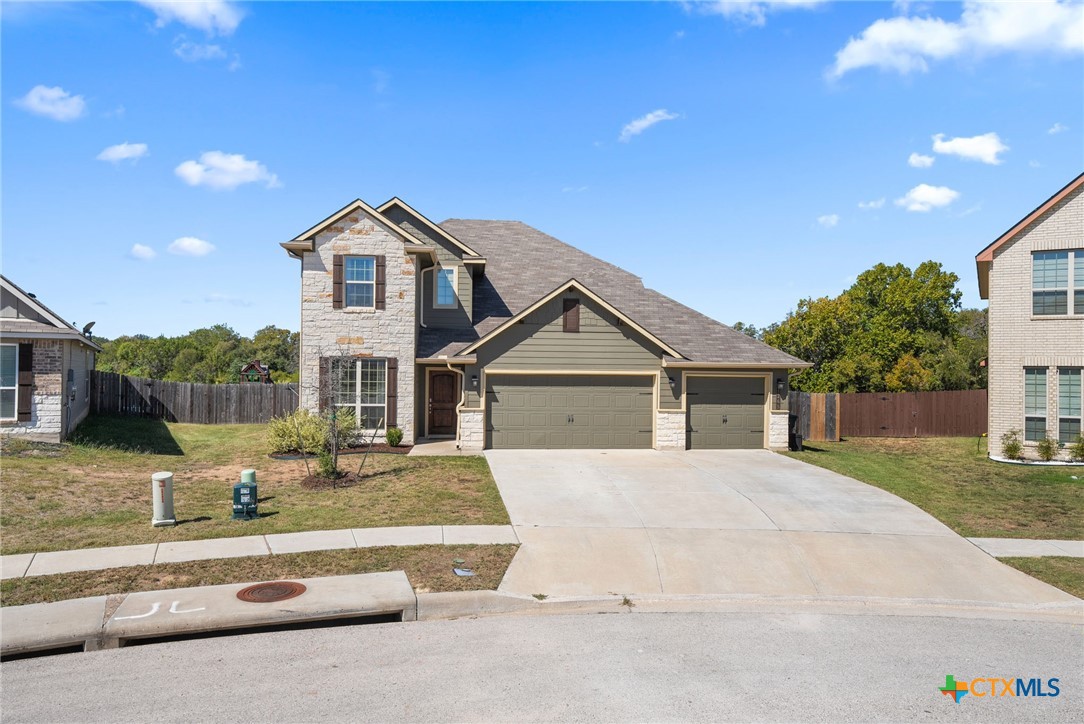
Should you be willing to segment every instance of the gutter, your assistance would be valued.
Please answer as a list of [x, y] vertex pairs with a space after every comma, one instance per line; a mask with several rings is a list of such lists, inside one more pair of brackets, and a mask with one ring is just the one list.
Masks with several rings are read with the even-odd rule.
[[441, 356], [445, 362], [448, 370], [459, 376], [460, 382], [460, 401], [456, 406], [455, 410], [456, 414], [456, 431], [455, 438], [457, 450], [461, 447], [460, 439], [461, 435], [461, 412], [466, 403], [464, 386], [465, 378], [465, 372], [461, 370], [453, 369], [451, 361], [447, 360], [447, 356]]
[[663, 359], [662, 368], [687, 369], [730, 369], [734, 370], [751, 369], [800, 369], [811, 368], [815, 365], [811, 363], [800, 361], [788, 364], [778, 363], [731, 363], [709, 362], [698, 362], [687, 360], [668, 361]]

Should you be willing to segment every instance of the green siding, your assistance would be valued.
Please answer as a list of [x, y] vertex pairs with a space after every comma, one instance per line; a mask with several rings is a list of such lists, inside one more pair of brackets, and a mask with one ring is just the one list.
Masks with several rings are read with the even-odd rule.
[[652, 379], [648, 377], [592, 375], [494, 375], [487, 383], [486, 447], [499, 449], [516, 448], [551, 449], [650, 448], [652, 443]]
[[[503, 369], [578, 370], [641, 370], [654, 373], [660, 368], [661, 350], [627, 325], [618, 325], [617, 317], [582, 295], [570, 292], [545, 304], [478, 350], [479, 363], [487, 368], [491, 366]], [[563, 332], [563, 301], [564, 297], [580, 299], [580, 332]]]
[[[684, 377], [683, 372], [679, 369], [672, 369], [662, 368], [659, 381], [659, 410], [681, 410], [681, 400]], [[669, 378], [674, 379], [674, 384], [670, 385]]]

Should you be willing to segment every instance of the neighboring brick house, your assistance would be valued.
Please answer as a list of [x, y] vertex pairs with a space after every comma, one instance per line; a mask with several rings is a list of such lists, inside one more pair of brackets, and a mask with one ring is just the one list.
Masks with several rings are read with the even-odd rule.
[[35, 298], [5, 277], [0, 276], [0, 434], [48, 442], [60, 442], [87, 416], [90, 406], [90, 372], [94, 369], [96, 353], [102, 349], [70, 324], [64, 321]]
[[1069, 445], [1081, 434], [1082, 406], [1082, 373], [1084, 362], [1084, 174], [1080, 175], [980, 252], [976, 257], [980, 296], [988, 300], [989, 350], [988, 356], [989, 434], [991, 454], [999, 454], [1002, 436], [1011, 430], [1020, 430], [1030, 457], [1034, 457], [1034, 444], [1048, 435]]
[[332, 405], [353, 409], [366, 429], [397, 424], [409, 444], [421, 439], [455, 438], [463, 448], [786, 448], [788, 428], [786, 405], [789, 370], [809, 365], [644, 287], [641, 279], [519, 222], [452, 219], [436, 224], [396, 197], [376, 208], [357, 200], [281, 246], [301, 262], [301, 406], [313, 410]]

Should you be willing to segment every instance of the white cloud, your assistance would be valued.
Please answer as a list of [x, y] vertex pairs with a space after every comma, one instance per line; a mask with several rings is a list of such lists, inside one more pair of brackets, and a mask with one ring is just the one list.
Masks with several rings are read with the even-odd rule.
[[1084, 5], [1067, 0], [1036, 2], [989, 2], [973, 0], [965, 3], [961, 18], [955, 22], [933, 17], [900, 16], [876, 21], [837, 52], [829, 77], [838, 78], [850, 71], [866, 67], [875, 67], [904, 74], [928, 71], [930, 62], [962, 55], [973, 57], [1011, 52], [1074, 54], [1084, 52]]
[[137, 243], [131, 247], [129, 254], [131, 257], [139, 260], [148, 261], [156, 257], [156, 252], [151, 247]]
[[982, 202], [980, 202], [958, 214], [958, 217], [963, 218], [971, 215], [981, 210], [983, 205]]
[[1002, 163], [1002, 159], [998, 158], [998, 154], [1008, 151], [1009, 147], [1002, 142], [997, 133], [992, 132], [968, 138], [960, 137], [944, 140], [944, 134], [937, 134], [933, 136], [933, 150], [938, 154], [955, 155], [968, 160], [977, 160], [987, 164], [996, 165]]
[[721, 15], [727, 18], [750, 26], [761, 27], [765, 25], [766, 17], [769, 13], [792, 9], [809, 9], [822, 4], [827, 0], [714, 0], [710, 2], [693, 2], [686, 5], [700, 12]]
[[176, 167], [175, 174], [188, 184], [194, 186], [204, 185], [217, 190], [230, 190], [244, 184], [262, 182], [269, 188], [275, 188], [281, 186], [277, 176], [269, 171], [264, 165], [254, 160], [249, 160], [240, 154], [227, 154], [220, 151], [210, 151], [201, 154], [199, 161], [187, 160]]
[[639, 118], [635, 119], [624, 126], [619, 136], [619, 141], [627, 143], [635, 136], [640, 134], [649, 128], [658, 123], [679, 118], [677, 114], [670, 113], [665, 109], [658, 109]]
[[237, 296], [225, 294], [217, 292], [213, 292], [204, 297], [204, 303], [221, 303], [245, 307], [252, 306], [252, 302]]
[[935, 163], [935, 157], [919, 154], [914, 152], [910, 154], [908, 161], [908, 165], [917, 168], [929, 168]]
[[927, 212], [934, 208], [946, 207], [959, 197], [959, 193], [951, 188], [920, 184], [907, 192], [904, 197], [896, 200], [895, 204], [905, 208], [909, 211], [920, 212]]
[[1034, 168], [1039, 168], [1041, 167], [1041, 163], [1036, 160], [1032, 160], [1028, 162], [1029, 167]]
[[578, 186], [580, 187], [572, 186], [566, 186], [561, 189], [563, 193], [580, 193], [584, 192], [588, 190], [588, 186]]
[[14, 100], [16, 106], [34, 114], [51, 118], [58, 121], [71, 121], [82, 117], [86, 110], [86, 104], [83, 96], [79, 95], [74, 96], [60, 87], [47, 87], [43, 85], [37, 85], [21, 98]]
[[161, 28], [175, 21], [187, 26], [201, 30], [210, 35], [218, 34], [229, 35], [235, 31], [245, 14], [235, 4], [224, 0], [186, 0], [182, 2], [177, 0], [138, 0], [140, 4], [152, 10], [156, 16], [156, 27]]
[[185, 62], [196, 62], [208, 60], [220, 60], [227, 58], [227, 52], [218, 44], [203, 44], [190, 41], [183, 34], [174, 39], [173, 53]]
[[1067, 130], [1069, 130], [1068, 127], [1057, 121], [1052, 127], [1048, 129], [1047, 134], [1053, 135], [1061, 133]]
[[117, 144], [106, 148], [97, 155], [96, 159], [109, 162], [116, 164], [124, 160], [130, 160], [134, 162], [148, 154], [148, 144], [138, 143], [133, 144], [125, 142], [126, 143]]
[[835, 227], [841, 218], [836, 214], [821, 215], [817, 219], [817, 223], [826, 228], [830, 228]]
[[208, 242], [195, 237], [181, 237], [172, 242], [168, 247], [168, 251], [172, 254], [186, 256], [201, 257], [211, 253], [215, 250], [214, 246]]
[[886, 200], [883, 196], [882, 198], [866, 202], [859, 202], [858, 207], [865, 210], [874, 209], [879, 209], [883, 207], [886, 201]]

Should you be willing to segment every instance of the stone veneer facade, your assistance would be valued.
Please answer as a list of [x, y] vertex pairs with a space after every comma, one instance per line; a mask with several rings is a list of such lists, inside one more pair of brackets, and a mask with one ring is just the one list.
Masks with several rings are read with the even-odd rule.
[[460, 413], [460, 446], [461, 450], [478, 451], [484, 449], [485, 443], [485, 411], [464, 409]]
[[18, 436], [49, 442], [60, 442], [64, 425], [63, 414], [63, 342], [59, 340], [11, 338], [3, 341], [12, 343], [29, 342], [34, 344], [32, 370], [34, 376], [30, 422], [4, 422], [2, 429], [3, 435]]
[[659, 450], [687, 450], [687, 416], [685, 411], [673, 411], [657, 410], [655, 414], [655, 448]]
[[784, 450], [788, 449], [789, 443], [789, 411], [784, 411], [774, 410], [770, 412], [769, 429], [769, 449], [776, 450]]
[[[415, 317], [416, 295], [416, 268], [414, 258], [407, 254], [401, 238], [359, 211], [316, 235], [315, 251], [303, 253], [301, 292], [300, 405], [315, 412], [319, 406], [319, 373], [321, 357], [346, 355], [398, 359], [397, 425], [403, 432], [403, 444], [415, 443], [416, 427], [414, 418], [416, 327]], [[336, 253], [351, 256], [384, 256], [386, 267], [386, 310], [333, 308], [333, 257]]]
[[[1058, 370], [1064, 367], [1084, 368], [1084, 315], [1032, 316], [1032, 251], [1084, 250], [1084, 194], [1079, 187], [995, 253], [989, 276], [989, 329], [988, 378], [989, 414], [988, 429], [990, 454], [1001, 455], [1001, 437], [1010, 430], [1024, 430], [1024, 367], [1038, 367], [1047, 369], [1047, 429], [1055, 439], [1058, 434]], [[1036, 458], [1035, 443], [1029, 442], [1025, 444], [1025, 457]]]

